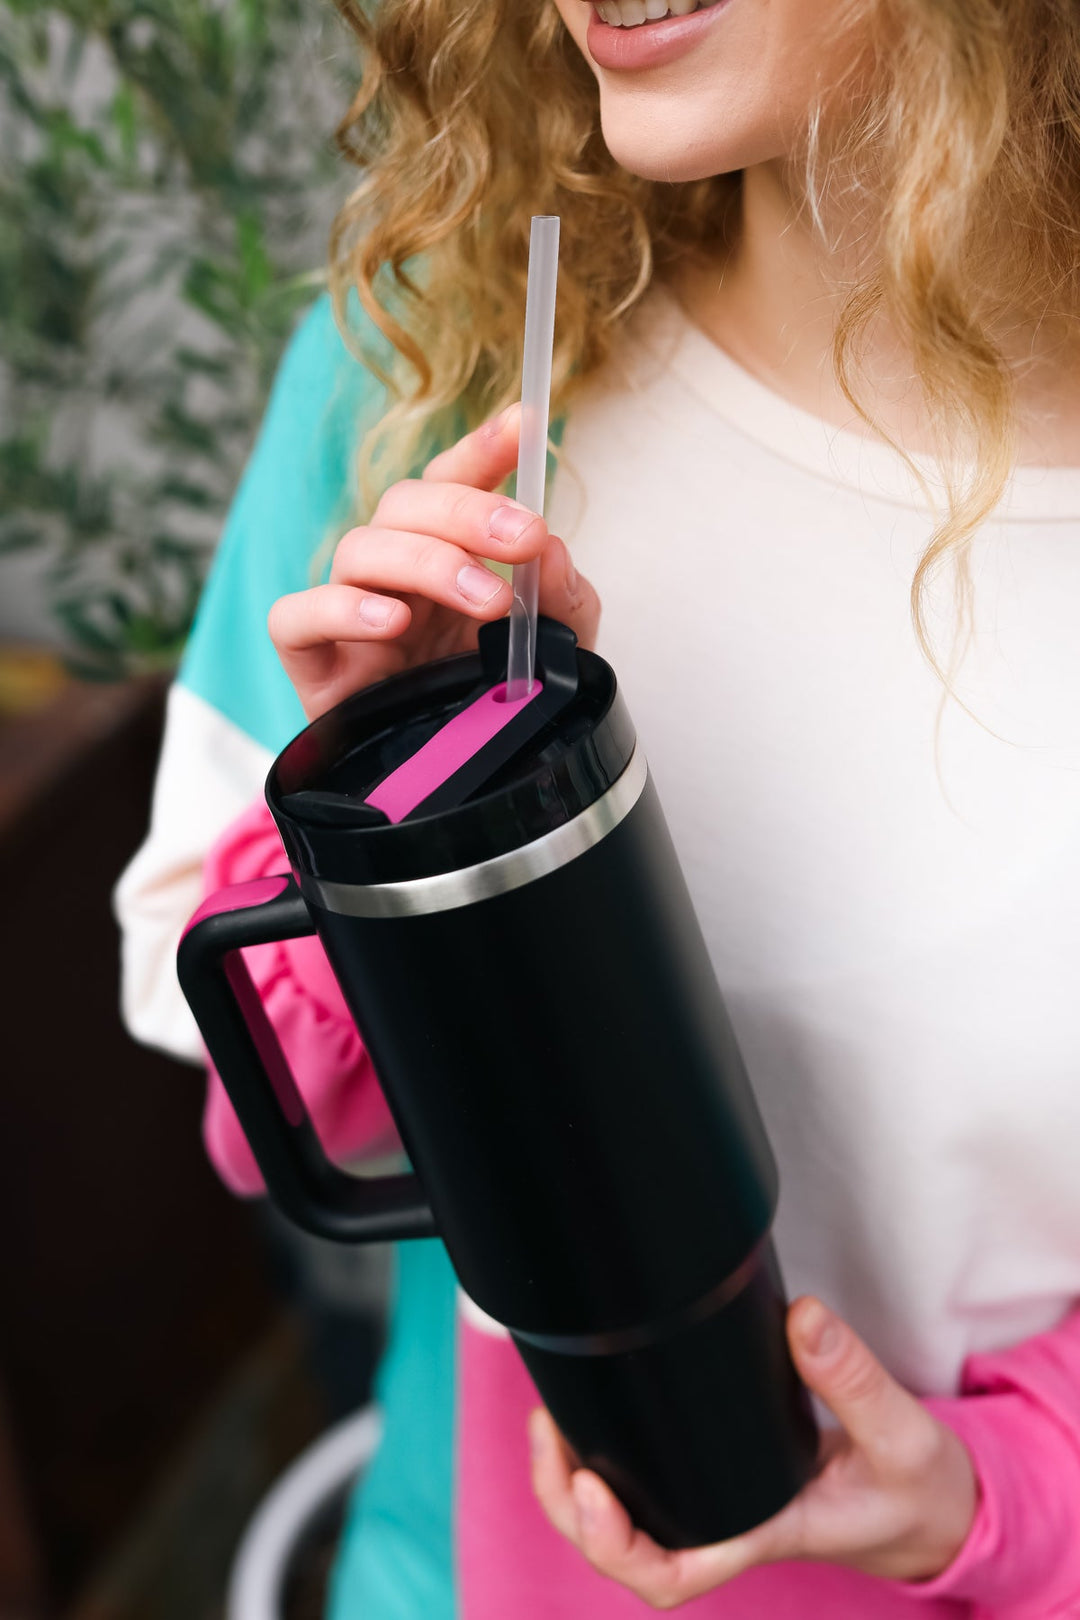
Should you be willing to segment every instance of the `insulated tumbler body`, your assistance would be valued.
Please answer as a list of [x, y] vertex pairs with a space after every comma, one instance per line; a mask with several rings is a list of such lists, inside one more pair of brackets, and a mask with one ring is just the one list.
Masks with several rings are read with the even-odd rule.
[[[266, 791], [294, 871], [290, 891], [252, 912], [291, 908], [290, 932], [317, 931], [376, 1068], [412, 1166], [463, 1288], [482, 1310], [509, 1329], [543, 1399], [581, 1461], [609, 1480], [640, 1525], [670, 1547], [730, 1537], [776, 1512], [812, 1474], [816, 1449], [814, 1420], [785, 1348], [783, 1291], [769, 1235], [778, 1192], [775, 1166], [657, 796], [609, 665], [575, 649], [572, 698], [462, 802], [390, 823], [364, 803], [368, 791], [475, 692], [485, 666], [473, 654], [394, 679], [355, 697], [301, 733], [273, 766]], [[365, 1236], [333, 1213], [339, 1181], [300, 1194], [292, 1158], [317, 1155], [287, 1074], [252, 1006], [246, 1059], [204, 999], [203, 1031], [274, 1194], [296, 1219], [336, 1236]], [[238, 973], [234, 945], [213, 938], [213, 916], [192, 931], [184, 984], [200, 1017], [200, 984]], [[423, 1230], [406, 1214], [407, 1180], [399, 1178], [379, 1234]], [[570, 633], [548, 626], [540, 637], [554, 669]], [[500, 625], [486, 630], [485, 662], [498, 658]]]

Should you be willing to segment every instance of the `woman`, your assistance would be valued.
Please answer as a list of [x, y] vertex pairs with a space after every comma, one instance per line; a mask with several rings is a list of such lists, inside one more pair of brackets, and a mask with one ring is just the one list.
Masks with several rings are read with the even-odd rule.
[[[1076, 1048], [1080, 664], [1071, 622], [1080, 578], [1080, 398], [1075, 367], [1080, 171], [1080, 14], [1065, 0], [729, 0], [656, 18], [660, 0], [529, 0], [461, 9], [450, 0], [385, 0], [345, 11], [365, 47], [365, 81], [341, 133], [364, 175], [332, 238], [337, 318], [363, 363], [348, 363], [322, 304], [294, 341], [224, 540], [173, 699], [151, 836], [121, 886], [131, 1026], [146, 1039], [197, 1051], [171, 982], [170, 945], [201, 890], [282, 868], [283, 855], [257, 789], [268, 756], [308, 717], [399, 667], [474, 645], [477, 624], [506, 612], [510, 591], [481, 561], [541, 556], [541, 605], [614, 663], [643, 740], [781, 1168], [778, 1250], [793, 1296], [789, 1333], [799, 1369], [833, 1419], [824, 1472], [777, 1520], [728, 1546], [669, 1557], [639, 1535], [595, 1475], [572, 1476], [549, 1422], [534, 1418], [533, 1501], [524, 1436], [536, 1395], [500, 1330], [464, 1302], [456, 1323], [452, 1281], [437, 1247], [403, 1248], [393, 1341], [384, 1372], [385, 1444], [352, 1516], [335, 1580], [334, 1616], [618, 1617], [697, 1597], [702, 1616], [1046, 1616], [1080, 1611], [1080, 1190], [1071, 1148], [1080, 1119]], [[345, 1156], [389, 1139], [374, 1077], [317, 945], [264, 948], [256, 978], [326, 1139]], [[539, 211], [563, 217], [554, 402], [564, 435], [545, 525], [494, 493], [515, 465], [519, 361], [528, 218]], [[258, 1178], [221, 1091], [212, 1084], [206, 1121], [210, 1152], [235, 1187], [253, 1192]], [[353, 445], [360, 447], [354, 526], [336, 546]]]

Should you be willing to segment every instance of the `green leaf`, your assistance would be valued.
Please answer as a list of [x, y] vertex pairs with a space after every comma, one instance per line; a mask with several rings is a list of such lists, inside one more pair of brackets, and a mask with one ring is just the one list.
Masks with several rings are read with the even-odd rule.
[[129, 168], [134, 168], [137, 159], [138, 139], [137, 107], [134, 91], [130, 83], [122, 83], [112, 100], [110, 114], [112, 124], [117, 136], [122, 156]]
[[232, 272], [209, 260], [201, 259], [193, 263], [184, 281], [183, 290], [187, 302], [207, 316], [213, 323], [222, 327], [230, 336], [234, 334], [240, 306], [236, 278]]
[[6, 555], [40, 546], [45, 538], [45, 530], [40, 526], [20, 521], [16, 519], [3, 525], [0, 529], [0, 554]]
[[174, 351], [174, 363], [183, 371], [202, 375], [221, 380], [227, 379], [232, 373], [233, 365], [230, 359], [222, 355], [207, 354], [182, 345]]
[[268, 7], [260, 0], [239, 0], [236, 10], [238, 18], [242, 23], [245, 42], [250, 45], [257, 45], [263, 43], [267, 37]]
[[53, 611], [62, 627], [80, 648], [99, 654], [116, 655], [117, 641], [93, 619], [88, 604], [75, 600], [62, 600], [55, 603]]
[[85, 56], [86, 35], [79, 27], [70, 30], [61, 71], [62, 80], [69, 86], [75, 78]]
[[240, 288], [243, 300], [248, 307], [252, 307], [269, 285], [271, 280], [271, 266], [266, 250], [262, 223], [258, 215], [252, 212], [244, 212], [237, 219], [237, 240], [241, 269]]
[[168, 402], [162, 411], [156, 433], [159, 442], [181, 446], [193, 452], [218, 460], [221, 454], [220, 440], [213, 426], [193, 415], [183, 406], [175, 402]]
[[77, 125], [67, 109], [53, 109], [47, 117], [47, 132], [49, 139], [49, 152], [53, 162], [62, 163], [73, 154], [88, 157], [96, 167], [108, 167], [108, 156], [97, 132]]
[[155, 490], [156, 501], [173, 501], [191, 508], [204, 511], [216, 509], [219, 504], [217, 495], [203, 485], [190, 482], [177, 475], [170, 475], [158, 483]]
[[[138, 653], [154, 653], [162, 649], [162, 627], [158, 620], [149, 614], [131, 614], [126, 627], [125, 645], [131, 650]], [[170, 645], [175, 638], [169, 635], [166, 639]]]

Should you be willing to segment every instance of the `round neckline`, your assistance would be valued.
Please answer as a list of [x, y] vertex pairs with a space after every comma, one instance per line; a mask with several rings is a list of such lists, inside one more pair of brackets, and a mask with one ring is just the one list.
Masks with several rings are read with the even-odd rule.
[[[902, 456], [886, 444], [812, 414], [781, 396], [738, 362], [692, 321], [673, 291], [657, 279], [649, 289], [654, 301], [648, 334], [641, 334], [648, 348], [663, 347], [663, 364], [696, 399], [728, 424], [781, 459], [833, 485], [853, 489], [864, 498], [940, 514], [945, 504], [944, 485], [937, 460], [925, 455], [911, 456], [918, 477]], [[1080, 518], [1080, 467], [1044, 467], [1026, 464], [1015, 466], [1010, 484], [992, 519], [996, 521], [1071, 521]]]

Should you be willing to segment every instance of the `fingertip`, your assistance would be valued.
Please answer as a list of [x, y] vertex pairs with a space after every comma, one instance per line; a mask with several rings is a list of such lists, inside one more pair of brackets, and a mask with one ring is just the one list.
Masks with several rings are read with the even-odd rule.
[[571, 575], [569, 551], [564, 541], [556, 534], [548, 533], [540, 555], [540, 572], [541, 588], [548, 593], [557, 593], [565, 602], [571, 599], [570, 581], [572, 577], [576, 587], [576, 575]]
[[367, 632], [391, 637], [401, 634], [411, 621], [411, 611], [406, 604], [397, 599], [368, 594], [362, 597], [357, 609], [357, 616]]
[[501, 616], [509, 605], [508, 593], [512, 594], [512, 586], [502, 573], [491, 567], [471, 561], [460, 568], [455, 581], [457, 589], [474, 617], [489, 619]]
[[788, 1320], [788, 1337], [794, 1354], [819, 1360], [830, 1354], [835, 1348], [839, 1336], [837, 1318], [817, 1297], [808, 1295], [799, 1298], [790, 1306]]
[[528, 1433], [531, 1456], [535, 1462], [540, 1462], [545, 1458], [554, 1441], [554, 1425], [544, 1407], [538, 1406], [530, 1413], [528, 1421]]
[[563, 577], [563, 586], [569, 599], [575, 601], [579, 593], [579, 583], [578, 576], [569, 547], [561, 537], [556, 537], [559, 546]]
[[489, 554], [505, 564], [523, 562], [539, 556], [548, 544], [548, 530], [541, 516], [508, 497], [501, 496], [498, 503], [491, 512], [482, 544], [494, 541], [498, 550]]
[[797, 1297], [790, 1302], [787, 1313], [787, 1330], [789, 1339], [802, 1338], [805, 1318], [822, 1308], [821, 1303], [814, 1295], [804, 1294]]
[[267, 612], [266, 621], [267, 632], [276, 644], [282, 634], [283, 623], [289, 614], [293, 593], [277, 597]]
[[[556, 1529], [572, 1541], [577, 1533], [577, 1517], [571, 1483], [570, 1468], [557, 1430], [549, 1415], [542, 1409], [537, 1409], [529, 1418], [532, 1487], [543, 1512]], [[539, 1442], [538, 1448], [533, 1445], [534, 1435]]]
[[[596, 1474], [587, 1469], [577, 1469], [571, 1477], [571, 1487], [581, 1541], [586, 1550], [605, 1553], [615, 1550], [617, 1542], [626, 1540], [629, 1529], [629, 1519], [613, 1494]], [[620, 1517], [627, 1522], [620, 1524]]]
[[478, 431], [479, 436], [483, 438], [494, 439], [499, 437], [511, 424], [515, 423], [520, 412], [520, 402], [514, 402], [496, 415], [482, 423]]

